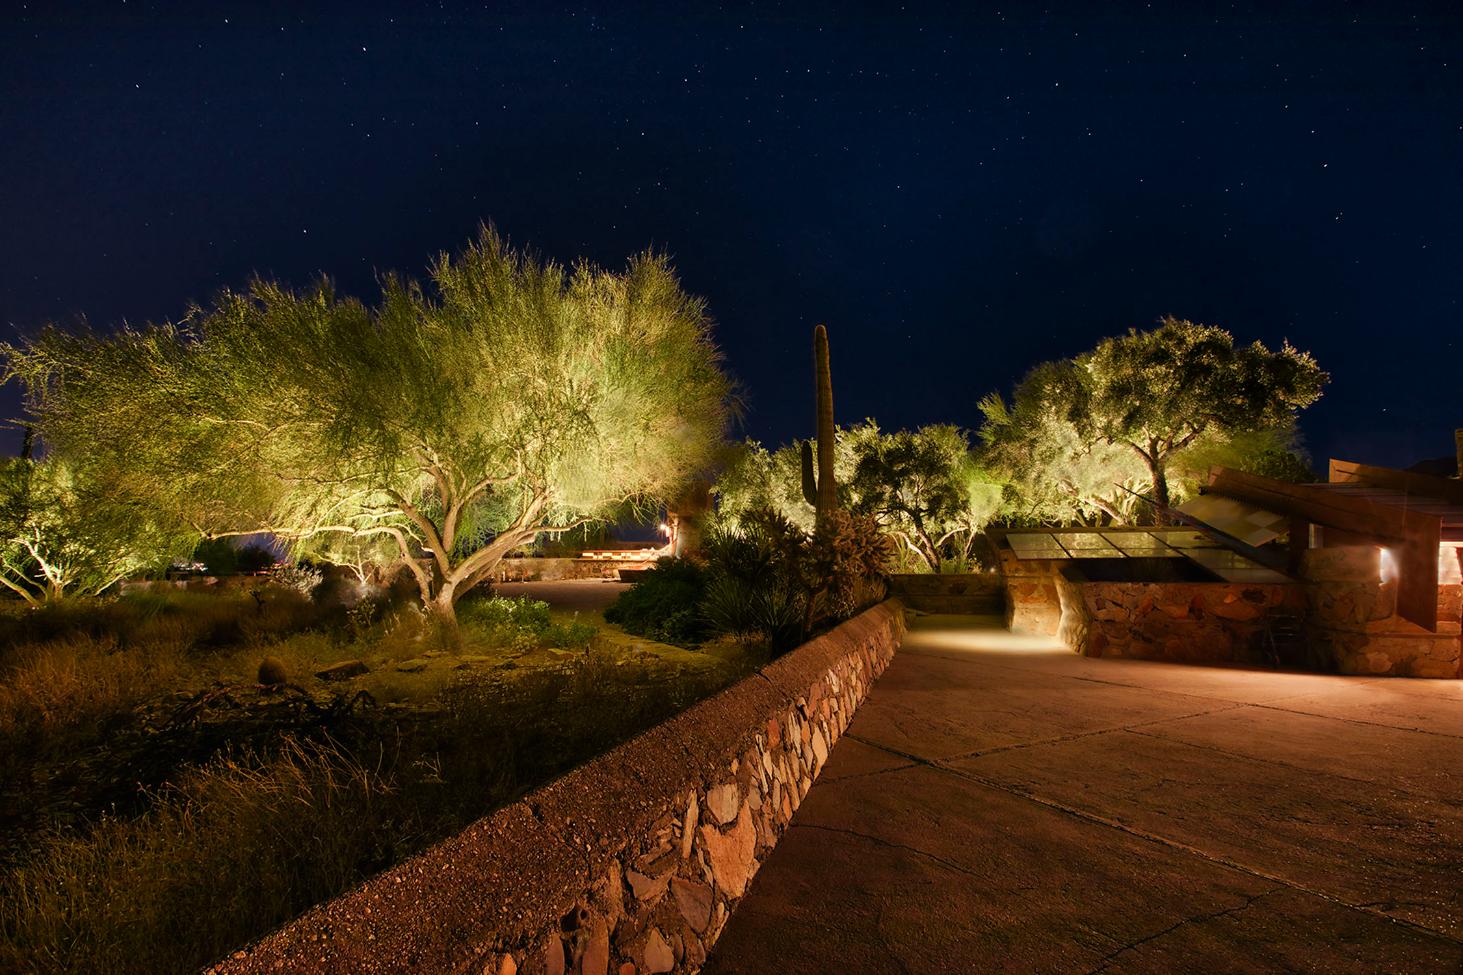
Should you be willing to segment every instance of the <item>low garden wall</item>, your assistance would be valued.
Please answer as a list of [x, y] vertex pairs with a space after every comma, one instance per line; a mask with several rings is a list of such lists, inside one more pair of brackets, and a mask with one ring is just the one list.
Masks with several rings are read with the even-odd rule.
[[855, 711], [900, 644], [905, 628], [902, 603], [892, 598], [784, 656], [745, 680], [498, 811], [439, 845], [321, 906], [208, 970], [216, 975], [256, 973], [470, 973], [474, 975], [623, 975], [697, 971], [762, 862], [774, 847]]
[[1003, 577], [999, 572], [980, 573], [926, 573], [894, 574], [889, 577], [891, 593], [912, 609], [932, 614], [958, 614], [999, 615], [1005, 611], [1005, 589]]

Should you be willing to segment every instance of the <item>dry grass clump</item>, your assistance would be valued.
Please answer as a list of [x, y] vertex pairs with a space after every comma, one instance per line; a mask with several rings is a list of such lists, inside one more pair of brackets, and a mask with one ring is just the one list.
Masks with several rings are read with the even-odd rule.
[[391, 862], [395, 837], [384, 826], [392, 804], [392, 787], [386, 776], [331, 742], [307, 744], [288, 740], [273, 759], [261, 764], [232, 756], [221, 757], [161, 792], [149, 812], [137, 820], [103, 819], [84, 835], [59, 835], [0, 881], [0, 970], [48, 972], [161, 972], [193, 970], [221, 955], [250, 933], [260, 933]]
[[517, 675], [513, 680], [468, 680], [448, 688], [432, 713], [382, 717], [374, 734], [353, 736], [354, 744], [289, 740], [266, 759], [253, 755], [223, 755], [158, 792], [150, 809], [136, 818], [105, 818], [86, 831], [55, 834], [0, 877], [0, 971], [145, 973], [192, 972], [320, 902], [468, 824], [479, 816], [668, 717], [726, 683], [727, 673], [697, 672], [671, 675], [592, 648], [565, 669]]
[[175, 683], [189, 670], [180, 653], [172, 647], [124, 650], [114, 638], [75, 634], [48, 643], [20, 648], [9, 654], [5, 665], [0, 668], [0, 738], [12, 745], [31, 743], [77, 725], [97, 725], [139, 700]]
[[319, 623], [322, 612], [299, 593], [277, 587], [264, 587], [256, 592], [234, 589], [205, 592], [182, 590], [141, 592], [110, 599], [69, 599], [34, 608], [8, 607], [0, 615], [0, 656], [8, 649], [79, 635], [114, 639], [121, 648], [169, 648], [204, 652], [254, 640], [281, 636]]

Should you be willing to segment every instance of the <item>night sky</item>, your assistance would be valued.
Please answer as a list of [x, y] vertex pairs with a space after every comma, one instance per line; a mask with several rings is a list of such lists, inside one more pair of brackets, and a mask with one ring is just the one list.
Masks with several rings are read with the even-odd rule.
[[[300, 285], [324, 270], [346, 291], [374, 299], [376, 270], [421, 272], [431, 254], [463, 244], [482, 220], [553, 258], [587, 257], [613, 267], [648, 244], [671, 251], [688, 289], [707, 297], [730, 368], [748, 391], [744, 433], [774, 444], [812, 431], [810, 326], [828, 323], [839, 422], [874, 416], [888, 428], [943, 421], [976, 427], [983, 393], [1008, 389], [1035, 362], [1082, 352], [1102, 338], [1171, 314], [1228, 327], [1240, 340], [1290, 341], [1314, 352], [1334, 382], [1302, 422], [1317, 465], [1332, 455], [1399, 466], [1449, 453], [1463, 415], [1463, 4], [1391, 3], [1290, 7], [1187, 4], [872, 8], [804, 3], [753, 7], [513, 4], [79, 4], [43, 2], [5, 7], [0, 22], [0, 319], [12, 331], [84, 315], [96, 324], [166, 319], [259, 271]], [[0, 400], [5, 415], [20, 409], [13, 389]]]

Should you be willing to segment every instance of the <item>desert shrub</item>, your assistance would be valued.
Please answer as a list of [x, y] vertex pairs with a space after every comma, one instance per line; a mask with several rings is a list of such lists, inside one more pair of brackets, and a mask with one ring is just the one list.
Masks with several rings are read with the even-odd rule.
[[381, 598], [362, 598], [346, 610], [345, 637], [352, 642], [360, 642], [366, 640], [384, 614], [386, 604]]
[[307, 564], [291, 563], [275, 567], [269, 574], [270, 581], [276, 586], [293, 591], [307, 598], [320, 586], [324, 579], [323, 573], [319, 569]]
[[492, 596], [487, 598], [465, 599], [459, 604], [458, 613], [459, 622], [494, 630], [510, 630], [539, 634], [551, 625], [551, 614], [547, 603], [525, 597], [511, 598]]
[[701, 610], [701, 603], [707, 580], [705, 570], [688, 560], [671, 558], [661, 560], [638, 577], [632, 586], [605, 610], [605, 619], [624, 628], [628, 632], [666, 643], [684, 646], [695, 645], [708, 634]]
[[707, 579], [700, 612], [710, 627], [720, 634], [762, 634], [777, 651], [793, 646], [801, 635], [802, 611], [799, 584], [784, 541], [773, 523], [777, 516], [761, 512], [749, 512], [736, 525], [720, 524], [706, 534], [705, 548]]
[[475, 630], [488, 642], [502, 647], [524, 651], [542, 647], [581, 649], [588, 646], [596, 632], [594, 625], [576, 619], [563, 623], [553, 621], [547, 602], [526, 598], [489, 597], [464, 599], [456, 609], [459, 625]]
[[541, 641], [546, 646], [564, 649], [586, 649], [591, 645], [598, 630], [593, 624], [576, 619], [563, 623], [554, 623], [541, 634]]
[[802, 545], [799, 566], [806, 592], [805, 619], [810, 623], [820, 619], [835, 622], [846, 619], [885, 596], [887, 588], [883, 575], [893, 547], [872, 516], [852, 514], [843, 509], [832, 511]]

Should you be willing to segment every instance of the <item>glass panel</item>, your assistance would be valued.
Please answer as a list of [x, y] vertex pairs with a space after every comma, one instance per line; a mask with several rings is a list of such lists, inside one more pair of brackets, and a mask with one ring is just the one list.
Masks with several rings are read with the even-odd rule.
[[1106, 538], [1128, 555], [1136, 557], [1180, 557], [1178, 552], [1168, 546], [1149, 532], [1112, 532], [1106, 534]]

